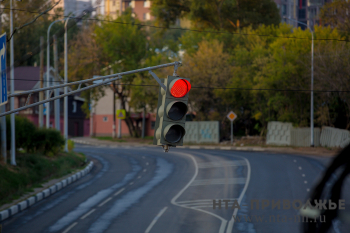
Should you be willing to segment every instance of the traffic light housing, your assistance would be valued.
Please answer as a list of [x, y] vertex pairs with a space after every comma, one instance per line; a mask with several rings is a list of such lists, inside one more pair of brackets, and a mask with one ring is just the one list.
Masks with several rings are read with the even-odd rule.
[[154, 136], [153, 145], [165, 145], [174, 147], [183, 145], [183, 138], [185, 134], [185, 128], [186, 114], [188, 110], [187, 103], [188, 105], [188, 98], [189, 92], [191, 88], [190, 79], [186, 78], [172, 76], [168, 76], [166, 79], [162, 80], [166, 88], [166, 92], [161, 86], [159, 89], [158, 102]]

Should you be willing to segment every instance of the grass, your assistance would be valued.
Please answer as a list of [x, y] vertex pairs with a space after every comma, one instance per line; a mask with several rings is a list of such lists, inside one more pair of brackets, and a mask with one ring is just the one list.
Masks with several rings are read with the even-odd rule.
[[34, 188], [42, 187], [41, 184], [49, 180], [62, 177], [81, 167], [85, 164], [85, 156], [74, 152], [70, 152], [68, 153], [60, 153], [53, 157], [49, 157], [39, 154], [35, 154], [17, 153], [16, 158], [17, 166], [0, 164], [0, 206], [18, 198], [25, 194], [34, 190]]

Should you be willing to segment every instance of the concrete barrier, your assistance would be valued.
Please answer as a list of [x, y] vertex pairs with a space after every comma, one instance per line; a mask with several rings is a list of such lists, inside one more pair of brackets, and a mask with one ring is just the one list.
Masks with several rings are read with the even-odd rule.
[[287, 123], [272, 121], [273, 122], [268, 122], [267, 132], [266, 139], [266, 144], [269, 145], [291, 145], [291, 135], [292, 123]]
[[185, 125], [185, 129], [186, 133], [184, 137], [184, 143], [192, 142], [193, 143], [219, 143], [220, 138], [219, 129], [219, 121], [192, 121], [188, 122], [188, 120]]
[[[311, 129], [309, 128], [292, 128], [291, 131], [291, 144], [292, 146], [303, 147], [309, 147], [311, 144]], [[320, 141], [321, 129], [319, 128], [314, 128], [314, 145], [315, 147], [319, 147], [320, 145]]]

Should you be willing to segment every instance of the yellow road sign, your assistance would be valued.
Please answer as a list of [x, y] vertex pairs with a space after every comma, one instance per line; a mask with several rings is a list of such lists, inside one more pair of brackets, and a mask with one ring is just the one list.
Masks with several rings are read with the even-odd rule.
[[227, 117], [230, 121], [234, 121], [237, 117], [237, 115], [232, 111], [228, 113]]
[[126, 117], [126, 113], [125, 109], [120, 109], [116, 110], [116, 115], [117, 119], [125, 119]]

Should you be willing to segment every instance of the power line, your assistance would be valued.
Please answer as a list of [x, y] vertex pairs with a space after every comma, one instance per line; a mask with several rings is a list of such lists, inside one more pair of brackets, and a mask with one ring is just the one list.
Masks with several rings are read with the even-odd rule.
[[[228, 90], [235, 90], [254, 91], [279, 91], [298, 92], [311, 92], [311, 90], [305, 89], [280, 89], [260, 88], [237, 88], [217, 87], [207, 87], [197, 86], [193, 86], [190, 88], [201, 89], [214, 89], [219, 90], [217, 89]], [[115, 85], [130, 86], [144, 86], [155, 87], [159, 87], [159, 85], [155, 85], [149, 84], [150, 85], [144, 84], [134, 84], [120, 83], [122, 84], [117, 84]], [[326, 92], [335, 92], [346, 93], [350, 93], [350, 91], [332, 90], [312, 90], [315, 92], [321, 92], [319, 93]], [[14, 79], [13, 80], [31, 81], [35, 81], [37, 82], [41, 80], [29, 79]], [[64, 82], [62, 81], [49, 81], [50, 82]], [[11, 80], [13, 79], [9, 79], [7, 80]], [[48, 81], [44, 81], [44, 82], [48, 82]]]
[[38, 18], [52, 9], [57, 5], [58, 5], [61, 0], [60, 0], [57, 2], [51, 7], [42, 12], [36, 12], [40, 14], [37, 16], [31, 21], [27, 23], [26, 23], [23, 25], [15, 28], [12, 33], [7, 40], [7, 42], [9, 42], [15, 33], [19, 30], [35, 22]]
[[[197, 86], [193, 86], [190, 88], [203, 89], [215, 89], [232, 90], [236, 90], [255, 91], [279, 91], [298, 92], [311, 92], [311, 90], [303, 89], [278, 89], [260, 88], [235, 88], [217, 87], [205, 87]], [[121, 83], [123, 84], [115, 84], [118, 85], [139, 86], [146, 86], [155, 87], [159, 87], [159, 85], [155, 85], [139, 84], [125, 84]], [[331, 90], [312, 90], [315, 92], [339, 92], [350, 93], [350, 91]]]
[[[235, 35], [248, 36], [269, 37], [280, 38], [289, 39], [310, 40], [312, 38], [294, 37], [283, 36], [273, 35], [264, 34], [248, 33], [235, 32], [219, 31], [211, 31], [205, 30], [191, 29], [175, 27], [169, 27], [171, 28], [158, 26], [143, 24], [134, 23], [116, 22], [118, 21], [105, 20], [94, 18], [88, 18], [86, 19], [81, 19], [84, 20], [91, 21], [106, 22], [120, 24], [134, 25], [142, 27], [149, 27], [159, 29], [179, 30], [186, 31], [196, 32], [201, 33], [228, 34]], [[317, 38], [313, 40], [316, 41], [331, 41], [346, 42], [350, 42], [350, 40], [341, 39], [321, 38]], [[67, 18], [74, 19], [77, 17], [67, 16], [69, 15], [55, 14], [45, 13], [45, 14], [62, 17]], [[22, 11], [30, 13], [38, 13], [38, 12], [26, 10], [24, 9], [20, 9], [16, 8], [18, 9], [11, 9], [13, 10]], [[1, 9], [10, 9], [5, 7], [4, 8], [0, 8]]]

